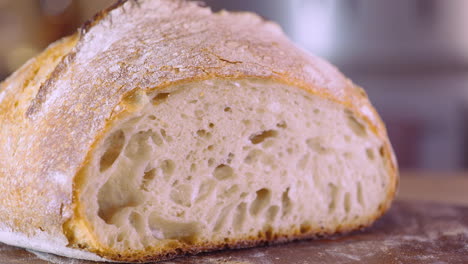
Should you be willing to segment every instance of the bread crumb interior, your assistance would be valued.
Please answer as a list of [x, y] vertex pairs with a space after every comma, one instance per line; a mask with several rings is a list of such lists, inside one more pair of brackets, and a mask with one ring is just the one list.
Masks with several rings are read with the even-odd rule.
[[308, 93], [298, 88], [260, 79], [228, 80], [214, 79], [176, 86], [169, 89], [144, 94], [146, 105], [139, 111], [113, 125], [112, 130], [99, 144], [86, 170], [85, 183], [80, 198], [86, 209], [85, 214], [101, 244], [116, 250], [143, 250], [149, 247], [162, 249], [166, 246], [215, 242], [220, 244], [251, 236], [255, 237], [261, 231], [271, 237], [292, 230], [305, 234], [321, 228], [336, 229], [341, 224], [362, 222], [366, 215], [374, 213], [386, 196], [388, 176], [380, 149], [384, 143], [368, 129], [365, 123], [341, 105]]

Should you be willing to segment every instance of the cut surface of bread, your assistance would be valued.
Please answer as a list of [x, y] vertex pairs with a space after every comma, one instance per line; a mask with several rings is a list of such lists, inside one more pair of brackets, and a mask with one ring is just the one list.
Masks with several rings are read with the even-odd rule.
[[387, 211], [395, 194], [398, 181], [397, 164], [383, 123], [362, 89], [354, 84], [327, 62], [303, 51], [290, 42], [278, 26], [250, 13], [213, 12], [195, 2], [176, 0], [124, 0], [98, 14], [75, 34], [52, 45], [0, 84], [0, 242], [70, 257], [94, 260], [143, 262], [226, 248], [238, 248], [339, 234], [366, 227]]
[[152, 256], [165, 255], [178, 248], [188, 251], [198, 247], [221, 247], [252, 238], [259, 240], [330, 233], [366, 225], [383, 206], [386, 199], [389, 182], [386, 161], [382, 155], [384, 142], [371, 132], [365, 123], [344, 107], [329, 100], [312, 95], [301, 89], [275, 82], [256, 79], [230, 80], [215, 79], [175, 86], [170, 88], [131, 96], [142, 106], [140, 110], [111, 125], [106, 137], [99, 142], [82, 174], [83, 179], [79, 197], [86, 220], [93, 231], [93, 242], [109, 251], [133, 254], [145, 251]]

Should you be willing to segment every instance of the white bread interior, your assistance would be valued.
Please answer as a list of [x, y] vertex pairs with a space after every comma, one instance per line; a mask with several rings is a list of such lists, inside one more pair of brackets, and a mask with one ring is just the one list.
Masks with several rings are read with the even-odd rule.
[[102, 247], [117, 251], [139, 252], [152, 247], [152, 254], [165, 252], [169, 245], [218, 244], [254, 237], [261, 231], [272, 237], [298, 230], [302, 235], [321, 230], [335, 231], [344, 226], [359, 227], [374, 219], [383, 203], [387, 203], [390, 181], [389, 171], [382, 149], [385, 142], [370, 129], [367, 124], [343, 105], [294, 87], [270, 80], [252, 79], [212, 79], [171, 86], [156, 91], [137, 93], [135, 97], [141, 107], [133, 113], [113, 123], [105, 137], [98, 143], [84, 172], [80, 201], [95, 237]]

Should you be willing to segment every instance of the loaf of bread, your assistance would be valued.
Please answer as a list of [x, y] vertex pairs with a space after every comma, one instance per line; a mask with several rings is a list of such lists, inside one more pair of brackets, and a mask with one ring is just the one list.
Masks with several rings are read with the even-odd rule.
[[250, 13], [212, 12], [198, 3], [179, 0], [124, 0], [95, 16], [75, 34], [51, 45], [41, 54], [27, 63], [0, 85], [0, 242], [59, 255], [92, 260], [125, 261], [152, 261], [226, 248], [241, 248], [344, 233], [368, 226], [388, 209], [395, 193], [398, 177], [396, 161], [383, 124], [364, 92], [326, 62], [303, 51], [292, 44], [277, 25]]

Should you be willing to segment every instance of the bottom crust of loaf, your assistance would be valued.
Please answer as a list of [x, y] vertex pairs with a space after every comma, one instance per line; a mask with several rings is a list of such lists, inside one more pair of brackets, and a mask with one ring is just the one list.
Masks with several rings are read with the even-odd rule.
[[166, 248], [163, 253], [153, 254], [151, 248], [147, 250], [139, 252], [130, 251], [126, 252], [113, 252], [108, 249], [101, 251], [94, 251], [98, 254], [101, 262], [105, 257], [106, 261], [119, 262], [139, 262], [143, 263], [170, 260], [175, 258], [191, 256], [202, 253], [208, 253], [223, 250], [236, 250], [262, 246], [269, 246], [280, 245], [285, 243], [303, 240], [317, 240], [331, 238], [347, 234], [354, 231], [362, 230], [371, 225], [374, 221], [382, 216], [389, 208], [390, 204], [387, 204], [385, 208], [383, 206], [381, 212], [369, 218], [367, 223], [356, 225], [351, 224], [346, 226], [341, 226], [336, 230], [331, 230], [327, 231], [322, 229], [312, 230], [308, 229], [298, 230], [290, 230], [290, 233], [270, 233], [268, 230], [264, 232], [259, 232], [258, 236], [254, 237], [248, 237], [230, 240], [217, 243], [209, 243], [189, 245], [178, 244], [174, 244], [174, 248]]

